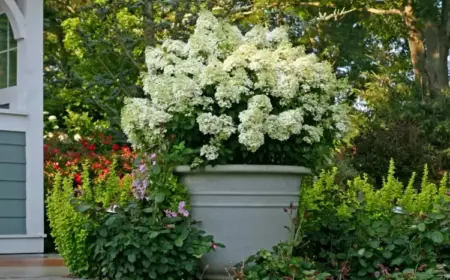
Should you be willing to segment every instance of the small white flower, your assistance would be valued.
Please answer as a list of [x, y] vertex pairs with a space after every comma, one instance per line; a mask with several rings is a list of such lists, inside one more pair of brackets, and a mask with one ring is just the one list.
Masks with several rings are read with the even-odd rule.
[[78, 142], [79, 141], [80, 141], [82, 137], [80, 136], [82, 135], [76, 134], [74, 136], [74, 140]]
[[60, 126], [56, 125], [54, 126], [53, 127], [54, 131], [55, 130], [59, 129], [59, 127]]
[[68, 138], [69, 137], [65, 134], [60, 134], [58, 137], [60, 141], [66, 141]]
[[48, 117], [48, 120], [51, 121], [56, 121], [57, 119], [57, 117], [53, 115], [52, 115]]
[[209, 160], [213, 160], [217, 159], [219, 150], [216, 146], [208, 145], [204, 145], [201, 147], [200, 154], [200, 155], [205, 157], [205, 158]]
[[226, 115], [215, 116], [210, 113], [202, 113], [197, 118], [197, 122], [199, 126], [200, 131], [205, 134], [217, 135], [218, 134], [223, 133], [227, 140], [236, 130], [233, 124], [233, 121], [231, 117]]

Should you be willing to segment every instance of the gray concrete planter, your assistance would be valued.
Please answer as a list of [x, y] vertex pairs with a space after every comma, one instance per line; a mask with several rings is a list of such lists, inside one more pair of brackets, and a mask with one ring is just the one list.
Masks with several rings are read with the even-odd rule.
[[180, 176], [180, 180], [186, 185], [190, 193], [192, 208], [192, 217], [196, 220], [201, 221], [200, 227], [209, 234], [214, 235], [216, 241], [224, 244], [227, 248], [218, 250], [205, 256], [203, 260], [204, 264], [209, 266], [205, 279], [225, 279], [226, 272], [225, 268], [240, 262], [263, 248], [269, 249], [279, 242], [287, 239], [288, 233], [284, 227], [290, 224], [289, 217], [282, 209], [289, 206], [290, 202], [298, 203], [299, 189], [302, 177], [309, 174], [311, 170], [301, 167], [294, 166], [246, 165], [223, 165], [192, 170], [187, 166], [178, 166], [175, 171]]

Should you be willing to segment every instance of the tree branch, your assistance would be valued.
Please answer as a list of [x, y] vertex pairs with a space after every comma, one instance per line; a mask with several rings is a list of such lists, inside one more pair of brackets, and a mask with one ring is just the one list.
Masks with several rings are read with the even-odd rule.
[[[401, 15], [403, 14], [401, 10], [397, 9], [382, 9], [366, 7], [367, 8], [352, 9], [349, 11], [365, 11], [374, 14], [381, 15], [392, 14]], [[323, 7], [326, 8], [337, 8], [336, 4], [332, 3], [324, 5], [322, 3], [318, 2], [299, 2], [295, 4], [298, 6]]]
[[362, 11], [366, 11], [373, 14], [383, 15], [390, 14], [402, 15], [403, 14], [401, 10], [395, 9], [388, 9], [388, 10], [373, 8], [363, 8], [358, 10]]
[[309, 6], [320, 7], [324, 6], [328, 8], [335, 8], [336, 6], [336, 5], [332, 3], [324, 5], [322, 3], [318, 2], [299, 2], [297, 3], [296, 4], [296, 5], [301, 6]]

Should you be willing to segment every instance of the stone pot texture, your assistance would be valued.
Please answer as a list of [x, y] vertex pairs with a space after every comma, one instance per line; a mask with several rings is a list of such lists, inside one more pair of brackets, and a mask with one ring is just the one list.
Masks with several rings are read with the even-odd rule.
[[226, 269], [245, 260], [249, 256], [264, 248], [268, 249], [280, 242], [288, 239], [288, 232], [285, 227], [290, 225], [289, 215], [283, 211], [291, 202], [298, 203], [300, 183], [303, 176], [311, 174], [310, 170], [304, 167], [292, 166], [264, 165], [220, 165], [212, 167], [208, 166], [200, 169], [191, 170], [188, 166], [179, 166], [174, 170], [180, 176], [180, 181], [186, 185], [190, 194], [192, 209], [191, 214], [193, 219], [201, 222], [198, 226], [208, 234], [213, 235], [216, 242], [224, 244], [227, 248], [219, 248], [214, 252], [207, 254], [203, 259], [203, 265], [208, 267], [203, 279], [229, 279]]

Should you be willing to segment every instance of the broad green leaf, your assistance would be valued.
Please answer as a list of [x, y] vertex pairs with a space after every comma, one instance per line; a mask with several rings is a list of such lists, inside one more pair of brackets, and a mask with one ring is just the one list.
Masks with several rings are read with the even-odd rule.
[[380, 242], [376, 240], [372, 241], [369, 241], [368, 244], [371, 248], [376, 249], [380, 246]]
[[362, 259], [359, 259], [359, 263], [360, 263], [362, 267], [367, 267], [367, 263]]
[[397, 266], [401, 265], [404, 261], [405, 260], [401, 257], [399, 257], [395, 258], [393, 261], [392, 259], [391, 265], [393, 266]]
[[395, 245], [393, 244], [389, 244], [391, 245], [386, 246], [385, 250], [386, 248], [386, 250], [391, 251], [395, 249]]
[[364, 257], [370, 259], [373, 255], [372, 251], [366, 250], [365, 254], [364, 252]]
[[183, 245], [184, 241], [182, 239], [178, 239], [176, 240], [175, 241], [175, 246], [180, 247]]
[[165, 195], [161, 193], [157, 194], [156, 194], [155, 198], [155, 202], [158, 203], [160, 203], [164, 201], [165, 199]]
[[78, 212], [83, 213], [87, 211], [91, 208], [90, 205], [86, 204], [81, 204], [77, 206], [76, 209]]
[[398, 238], [400, 239], [396, 239], [394, 242], [394, 244], [399, 245], [403, 245], [407, 243], [404, 239]]
[[358, 251], [358, 255], [363, 256], [365, 252], [365, 248], [363, 248]]
[[142, 212], [147, 213], [152, 213], [153, 212], [153, 208], [149, 207], [142, 210], [144, 211]]
[[383, 255], [384, 258], [389, 259], [392, 257], [392, 252], [388, 251], [383, 251], [382, 255]]
[[148, 272], [150, 273], [148, 274], [151, 279], [157, 279], [157, 275], [155, 271], [151, 270], [153, 271]]
[[418, 226], [419, 231], [424, 232], [426, 229], [426, 225], [424, 223], [420, 223]]
[[446, 217], [444, 214], [440, 213], [431, 213], [429, 216], [430, 218], [438, 220], [443, 219]]
[[431, 236], [431, 237], [433, 241], [434, 242], [438, 244], [442, 243], [443, 241], [443, 237], [442, 233], [438, 231], [434, 231]]
[[159, 232], [154, 231], [150, 234], [149, 238], [151, 239], [156, 238], [159, 234]]
[[152, 169], [152, 173], [156, 175], [157, 175], [161, 172], [161, 168], [159, 164], [157, 164], [153, 166]]
[[100, 229], [99, 233], [101, 237], [107, 237], [108, 233], [108, 232], [105, 228], [101, 228], [103, 229]]
[[112, 215], [107, 219], [108, 220], [104, 223], [108, 226], [112, 225], [117, 218], [117, 215]]
[[132, 253], [128, 255], [128, 260], [130, 263], [134, 263], [136, 260], [136, 255], [133, 253]]

